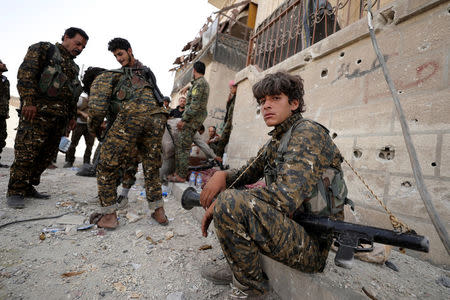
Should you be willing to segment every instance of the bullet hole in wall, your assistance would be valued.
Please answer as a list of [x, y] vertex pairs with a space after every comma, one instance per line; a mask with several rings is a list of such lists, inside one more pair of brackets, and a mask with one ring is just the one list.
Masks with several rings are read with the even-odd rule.
[[436, 167], [437, 166], [436, 162], [432, 162], [431, 165], [432, 167]]
[[359, 59], [356, 61], [356, 64], [360, 64], [362, 61], [363, 60]]
[[394, 159], [395, 154], [395, 150], [390, 146], [385, 146], [387, 147], [382, 148], [379, 153], [379, 158], [386, 160], [390, 160]]
[[327, 69], [323, 69], [321, 73], [321, 76], [322, 78], [327, 76], [328, 72], [328, 70]]
[[402, 94], [404, 92], [402, 90], [398, 90], [398, 94]]
[[362, 151], [359, 149], [355, 149], [354, 148], [353, 153], [354, 158], [360, 158], [362, 155]]
[[410, 181], [405, 181], [401, 183], [401, 186], [404, 187], [411, 187], [412, 185]]
[[345, 52], [344, 51], [340, 52], [340, 55], [338, 55], [342, 58], [343, 56], [344, 58]]
[[390, 24], [394, 21], [395, 15], [395, 11], [391, 8], [389, 9], [384, 11], [380, 13], [383, 18], [384, 18], [385, 24]]
[[257, 106], [256, 113], [257, 116], [260, 115], [261, 111], [261, 107], [259, 106]]
[[337, 133], [333, 133], [332, 135], [332, 139], [334, 139], [338, 136]]
[[312, 59], [311, 55], [307, 55], [304, 57], [304, 61], [307, 62], [308, 62]]

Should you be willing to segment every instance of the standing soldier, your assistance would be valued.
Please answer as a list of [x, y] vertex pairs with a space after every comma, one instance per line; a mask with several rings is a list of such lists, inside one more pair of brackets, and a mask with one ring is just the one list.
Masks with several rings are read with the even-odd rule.
[[119, 170], [133, 158], [131, 154], [135, 148], [142, 159], [145, 180], [146, 196], [150, 210], [154, 210], [152, 216], [160, 225], [168, 225], [168, 220], [164, 211], [159, 172], [161, 164], [161, 142], [167, 119], [167, 111], [162, 106], [162, 96], [156, 85], [156, 80], [150, 69], [134, 58], [131, 46], [127, 40], [120, 38], [115, 38], [109, 42], [108, 47], [122, 66], [119, 70], [106, 71], [96, 77], [90, 90], [89, 115], [88, 127], [91, 133], [99, 135], [103, 118], [107, 117], [110, 128], [107, 132], [100, 150], [100, 158], [97, 170], [98, 196], [102, 207], [101, 214], [92, 214], [92, 221], [96, 222], [100, 227], [111, 228], [118, 227], [117, 218], [118, 200], [116, 190], [116, 186], [119, 176]]
[[205, 71], [205, 64], [199, 61], [196, 61], [193, 66], [193, 78], [192, 85], [187, 94], [186, 103], [186, 107], [183, 113], [182, 118], [177, 124], [177, 128], [180, 130], [180, 134], [179, 138], [176, 142], [175, 148], [176, 160], [176, 169], [174, 175], [168, 180], [176, 182], [185, 182], [188, 174], [188, 166], [189, 154], [193, 140], [193, 138], [198, 129], [203, 123], [207, 116], [207, 104], [209, 93], [209, 85], [204, 77]]
[[75, 156], [76, 148], [82, 136], [84, 136], [85, 144], [86, 146], [83, 158], [83, 163], [89, 165], [90, 163], [90, 159], [95, 139], [88, 131], [87, 126], [87, 119], [88, 115], [87, 113], [89, 97], [81, 96], [78, 101], [77, 106], [77, 125], [72, 134], [71, 143], [66, 155], [64, 168], [68, 168], [72, 167], [75, 160]]
[[216, 147], [215, 151], [218, 156], [222, 157], [224, 153], [225, 148], [228, 144], [232, 129], [232, 121], [235, 103], [237, 87], [237, 84], [232, 80], [229, 84], [230, 92], [227, 100], [225, 117], [221, 126], [219, 133], [221, 137], [218, 141], [215, 147]]
[[[7, 126], [6, 121], [9, 117], [9, 110], [10, 88], [10, 84], [6, 76], [2, 76], [3, 72], [7, 72], [8, 70], [5, 64], [0, 60], [0, 155], [3, 149], [6, 145], [7, 131]], [[7, 168], [10, 166], [0, 163], [0, 168]]]
[[62, 43], [52, 44], [48, 42], [41, 42], [31, 45], [18, 71], [18, 82], [17, 86], [21, 101], [21, 115], [15, 141], [15, 159], [10, 171], [10, 177], [7, 194], [7, 202], [10, 207], [17, 208], [24, 208], [24, 197], [43, 198], [51, 197], [40, 193], [33, 187], [39, 184], [41, 175], [50, 163], [58, 147], [61, 138], [65, 133], [67, 129], [72, 130], [76, 125], [76, 105], [81, 92], [81, 84], [78, 78], [79, 68], [73, 60], [82, 52], [86, 45], [89, 37], [81, 28], [69, 27], [62, 37]]

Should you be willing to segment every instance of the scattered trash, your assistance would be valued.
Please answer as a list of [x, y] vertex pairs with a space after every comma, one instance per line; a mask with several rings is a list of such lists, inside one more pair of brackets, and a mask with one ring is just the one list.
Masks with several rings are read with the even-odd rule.
[[42, 229], [42, 232], [45, 233], [54, 233], [62, 231], [65, 231], [65, 228], [57, 227], [53, 228], [46, 228]]
[[151, 243], [153, 244], [157, 244], [157, 242], [156, 242], [149, 236], [148, 235], [145, 239]]
[[43, 241], [44, 240], [46, 239], [46, 236], [44, 232], [41, 232], [39, 236], [39, 239]]
[[136, 230], [136, 233], [135, 234], [137, 239], [138, 239], [144, 235], [144, 232], [141, 230]]
[[391, 269], [397, 272], [399, 271], [399, 270], [395, 264], [388, 260], [385, 263], [386, 266]]
[[122, 283], [118, 282], [113, 284], [115, 289], [120, 292], [126, 292], [126, 288]]
[[60, 276], [65, 277], [70, 277], [79, 275], [85, 272], [85, 270], [81, 270], [83, 271], [75, 271], [64, 273]]
[[140, 216], [132, 212], [128, 212], [126, 215], [126, 219], [127, 218], [129, 223], [133, 223], [136, 222], [142, 218], [142, 216]]
[[141, 264], [133, 263], [131, 263], [131, 266], [135, 269], [133, 270], [138, 270], [141, 266]]
[[376, 296], [375, 298], [376, 294], [377, 293], [375, 293], [370, 289], [366, 287], [363, 287], [362, 290], [369, 298], [373, 300], [377, 300]]
[[169, 240], [174, 237], [174, 232], [172, 231], [168, 231], [165, 235], [166, 240]]
[[137, 292], [132, 292], [130, 296], [128, 297], [131, 299], [138, 299], [142, 297], [142, 294], [136, 293]]
[[77, 227], [77, 230], [80, 231], [89, 229], [94, 227], [96, 225], [94, 224], [88, 224], [81, 226]]
[[208, 244], [204, 244], [206, 245], [203, 245], [200, 247], [199, 248], [200, 251], [209, 250], [207, 249], [212, 249], [212, 246]]
[[60, 202], [62, 201], [58, 202], [56, 202], [56, 206], [57, 208], [61, 207], [65, 207], [69, 208], [73, 207], [74, 203], [75, 202], [67, 201]]

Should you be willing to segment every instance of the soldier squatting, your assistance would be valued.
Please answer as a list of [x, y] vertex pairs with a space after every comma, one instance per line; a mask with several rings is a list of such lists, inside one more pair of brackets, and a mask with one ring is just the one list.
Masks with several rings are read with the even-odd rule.
[[[231, 298], [277, 297], [268, 285], [268, 279], [261, 267], [260, 258], [261, 253], [303, 272], [323, 272], [332, 239], [324, 240], [306, 232], [302, 226], [292, 220], [294, 213], [300, 210], [318, 215], [326, 209], [337, 219], [343, 219], [342, 206], [331, 208], [323, 205], [319, 190], [320, 184], [337, 176], [342, 179], [341, 154], [322, 125], [302, 117], [304, 110], [302, 78], [283, 72], [268, 75], [253, 86], [253, 93], [260, 106], [266, 126], [275, 128], [269, 133], [270, 139], [247, 164], [236, 170], [218, 171], [207, 183], [200, 196], [201, 205], [206, 209], [201, 227], [204, 237], [213, 218], [220, 245], [227, 260], [228, 265], [204, 268], [201, 275], [218, 284], [232, 284]], [[169, 223], [164, 211], [159, 174], [161, 165], [162, 139], [169, 113], [162, 105], [163, 96], [156, 85], [156, 79], [150, 69], [134, 58], [132, 49], [127, 39], [115, 38], [109, 42], [108, 48], [121, 65], [121, 69], [109, 70], [89, 68], [84, 76], [84, 88], [89, 96], [87, 127], [90, 133], [101, 140], [97, 177], [99, 210], [90, 217], [100, 227], [114, 228], [118, 225], [116, 211], [121, 207], [126, 207], [128, 190], [134, 182], [138, 163], [142, 160], [147, 201], [153, 217], [162, 225]], [[81, 91], [81, 85], [78, 79], [79, 70], [73, 59], [82, 52], [89, 38], [82, 29], [71, 27], [65, 31], [61, 43], [43, 42], [31, 45], [18, 72], [18, 87], [21, 103], [21, 114], [15, 142], [15, 159], [10, 171], [10, 178], [7, 193], [7, 204], [14, 208], [24, 208], [24, 197], [49, 198], [34, 189], [40, 182], [40, 176], [50, 162], [62, 135], [76, 126], [77, 104]], [[176, 169], [170, 180], [183, 183], [188, 175], [188, 156], [194, 135], [207, 116], [209, 86], [204, 77], [206, 67], [201, 61], [193, 64], [193, 80], [186, 96], [186, 106], [180, 111], [181, 119], [176, 125], [180, 136], [175, 143]], [[5, 104], [9, 99], [9, 82], [2, 75], [0, 106], [0, 151], [4, 146], [5, 120], [8, 116]], [[230, 87], [224, 131], [225, 138], [218, 150], [220, 157], [228, 141], [237, 87], [233, 81]], [[236, 189], [255, 182], [264, 176], [267, 186], [250, 190]], [[117, 196], [116, 188], [121, 179], [125, 184], [121, 195]], [[8, 69], [0, 62], [0, 75]], [[339, 187], [345, 190], [345, 183], [341, 180]]]

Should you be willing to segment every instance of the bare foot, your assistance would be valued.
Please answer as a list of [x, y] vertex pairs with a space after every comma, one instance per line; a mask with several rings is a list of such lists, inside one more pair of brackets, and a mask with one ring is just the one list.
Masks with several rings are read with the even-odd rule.
[[169, 221], [166, 215], [163, 207], [159, 207], [161, 208], [157, 208], [151, 215], [151, 217], [157, 221], [160, 225], [165, 226], [169, 224]]

